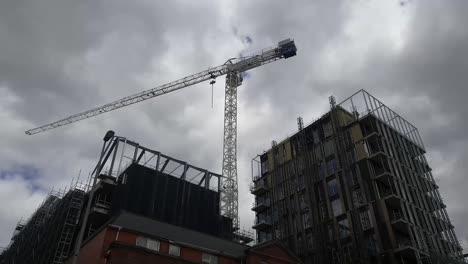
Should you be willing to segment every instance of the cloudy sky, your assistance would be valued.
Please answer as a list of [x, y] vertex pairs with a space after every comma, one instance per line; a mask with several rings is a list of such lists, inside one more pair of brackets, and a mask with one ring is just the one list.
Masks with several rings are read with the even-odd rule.
[[226, 59], [268, 47], [285, 38], [294, 37], [299, 50], [296, 57], [252, 70], [239, 90], [238, 132], [240, 203], [241, 226], [252, 226], [254, 216], [250, 210], [254, 198], [247, 192], [250, 179], [250, 159], [270, 146], [271, 140], [281, 140], [296, 130], [296, 118], [301, 115], [307, 123], [329, 110], [328, 96], [333, 95], [340, 101], [360, 89], [366, 89], [418, 127], [428, 152], [428, 157], [457, 233], [459, 240], [468, 240], [468, 214], [464, 204], [468, 199], [468, 182], [465, 178], [468, 164], [467, 109], [465, 102], [468, 97], [468, 2], [460, 0], [447, 1], [427, 0], [402, 1], [317, 1], [301, 0], [292, 2], [264, 0], [172, 1], [65, 1], [61, 0], [0, 1], [0, 202], [0, 246], [7, 245], [17, 221], [30, 215], [53, 186], [63, 189], [77, 174], [87, 175], [97, 159], [103, 134], [109, 129], [149, 147], [219, 173], [221, 165], [222, 150], [224, 79], [220, 77], [214, 88], [214, 107], [211, 109], [211, 86], [204, 83], [66, 127], [31, 136], [24, 135], [25, 130], [191, 74], [224, 63]]

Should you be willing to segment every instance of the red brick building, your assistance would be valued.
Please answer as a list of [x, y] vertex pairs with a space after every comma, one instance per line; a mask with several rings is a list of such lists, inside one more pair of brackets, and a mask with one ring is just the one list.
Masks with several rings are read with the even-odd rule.
[[[243, 264], [257, 263], [264, 264], [279, 264], [300, 263], [299, 259], [281, 244], [274, 242], [266, 243], [251, 247], [213, 236], [130, 213], [124, 212], [112, 219], [97, 232], [83, 243], [78, 262], [80, 264], [129, 264], [180, 263]], [[67, 263], [71, 263], [70, 259]]]

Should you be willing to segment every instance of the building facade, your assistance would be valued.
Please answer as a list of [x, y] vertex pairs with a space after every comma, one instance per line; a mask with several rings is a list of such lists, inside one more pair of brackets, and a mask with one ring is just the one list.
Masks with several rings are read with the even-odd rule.
[[330, 98], [331, 111], [304, 128], [302, 119], [298, 118], [298, 132], [280, 143], [273, 142], [271, 149], [252, 160], [253, 182], [250, 192], [256, 196], [252, 210], [257, 214], [254, 227], [257, 232], [257, 239], [260, 243], [272, 240], [281, 240], [306, 263], [442, 263], [462, 261], [462, 250], [458, 241], [426, 159], [424, 146], [416, 128], [363, 89], [338, 105]]
[[[288, 264], [297, 263], [301, 261], [285, 247], [278, 243], [269, 243], [255, 247], [251, 247], [218, 237], [163, 222], [143, 216], [123, 211], [120, 215], [111, 219], [84, 242], [78, 260], [77, 264], [149, 264], [158, 263], [162, 264], [171, 263], [189, 264], [196, 263], [219, 264], [262, 263], [267, 264]], [[65, 263], [72, 263], [71, 259]]]

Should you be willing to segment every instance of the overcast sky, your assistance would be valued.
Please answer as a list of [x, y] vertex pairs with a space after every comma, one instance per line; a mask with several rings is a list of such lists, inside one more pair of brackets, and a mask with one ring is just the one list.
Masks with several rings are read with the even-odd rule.
[[240, 205], [241, 226], [251, 227], [254, 216], [250, 210], [254, 197], [247, 191], [250, 180], [250, 160], [270, 146], [272, 140], [280, 141], [297, 130], [296, 117], [302, 116], [306, 124], [329, 110], [328, 97], [333, 94], [339, 102], [360, 89], [365, 89], [419, 128], [429, 160], [459, 240], [468, 240], [468, 215], [465, 204], [468, 199], [466, 172], [468, 165], [467, 109], [468, 89], [468, 2], [460, 0], [364, 1], [256, 1], [248, 0], [188, 1], [86, 1], [40, 0], [21, 1], [6, 0], [0, 2], [0, 245], [7, 246], [18, 219], [29, 217], [52, 187], [63, 188], [78, 174], [87, 175], [98, 157], [102, 137], [109, 128], [150, 148], [220, 173], [222, 154], [224, 79], [220, 77], [214, 87], [214, 107], [211, 109], [211, 86], [204, 83], [72, 125], [33, 136], [25, 136], [25, 130], [194, 73], [224, 63], [227, 59], [268, 47], [285, 38], [293, 37], [298, 47], [298, 56], [252, 70], [239, 89], [238, 134]]

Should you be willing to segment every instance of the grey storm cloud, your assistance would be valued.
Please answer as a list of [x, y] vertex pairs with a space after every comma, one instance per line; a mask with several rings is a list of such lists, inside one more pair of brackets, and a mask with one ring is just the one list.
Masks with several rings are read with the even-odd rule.
[[[102, 135], [109, 129], [149, 147], [213, 171], [220, 172], [222, 153], [224, 79], [220, 78], [214, 86], [215, 103], [212, 109], [210, 84], [201, 84], [91, 119], [35, 136], [23, 135], [25, 130], [194, 73], [224, 63], [228, 58], [261, 50], [289, 37], [295, 38], [299, 53], [296, 57], [249, 71], [239, 91], [239, 177], [241, 226], [250, 227], [254, 217], [250, 209], [253, 199], [247, 190], [250, 179], [250, 159], [268, 147], [272, 139], [281, 140], [296, 129], [296, 117], [303, 116], [306, 124], [328, 110], [328, 96], [333, 95], [340, 101], [360, 89], [367, 90], [419, 128], [427, 149], [429, 159], [459, 239], [468, 240], [468, 216], [464, 206], [468, 184], [465, 178], [468, 160], [468, 145], [465, 101], [468, 96], [468, 28], [468, 3], [464, 1], [399, 1], [298, 1], [286, 4], [282, 1], [176, 1], [1, 1], [0, 6], [0, 130], [0, 170], [5, 177], [0, 177], [0, 199], [11, 201], [0, 206], [0, 245], [7, 245], [17, 219], [30, 214], [52, 186], [63, 187], [82, 170], [82, 176], [87, 176], [97, 156]], [[391, 44], [390, 36], [394, 27], [404, 28], [393, 37], [401, 40], [398, 45]]]

